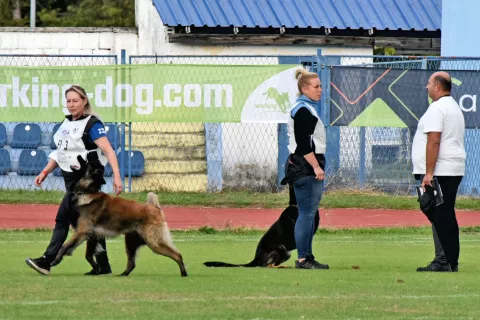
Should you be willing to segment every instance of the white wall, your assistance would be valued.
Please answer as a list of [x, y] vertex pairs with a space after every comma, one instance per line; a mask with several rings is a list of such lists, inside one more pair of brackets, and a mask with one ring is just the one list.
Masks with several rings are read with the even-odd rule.
[[4, 27], [0, 29], [0, 54], [59, 55], [120, 55], [121, 49], [127, 49], [130, 54], [136, 54], [138, 46], [138, 37], [136, 28], [34, 28], [36, 29], [24, 28]]

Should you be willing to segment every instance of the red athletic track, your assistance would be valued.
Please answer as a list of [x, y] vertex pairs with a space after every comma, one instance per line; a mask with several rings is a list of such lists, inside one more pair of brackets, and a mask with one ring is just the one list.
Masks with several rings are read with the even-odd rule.
[[[197, 228], [203, 226], [208, 226], [216, 228], [234, 227], [267, 228], [276, 220], [282, 211], [281, 209], [224, 208], [196, 207], [176, 207], [164, 206], [163, 208], [166, 214], [168, 223], [171, 229], [182, 229]], [[364, 209], [321, 209], [321, 227], [336, 228], [377, 227], [410, 226], [428, 226], [429, 222], [420, 211], [404, 210]], [[49, 228], [53, 227], [58, 205], [6, 205], [0, 204], [0, 229], [21, 229], [45, 227]], [[457, 211], [457, 216], [460, 226], [480, 226], [480, 211]]]

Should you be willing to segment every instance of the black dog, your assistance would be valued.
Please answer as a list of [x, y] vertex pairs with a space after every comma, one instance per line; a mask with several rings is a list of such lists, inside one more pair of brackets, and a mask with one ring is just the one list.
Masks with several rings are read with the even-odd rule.
[[[282, 213], [279, 218], [268, 230], [259, 241], [256, 251], [254, 259], [250, 262], [246, 264], [233, 264], [215, 261], [205, 262], [204, 265], [208, 267], [276, 267], [289, 259], [291, 251], [296, 249], [296, 244], [294, 236], [294, 229], [296, 221], [298, 217], [298, 209], [293, 187], [289, 185], [289, 205]], [[319, 213], [317, 209], [315, 217], [315, 232], [317, 231], [319, 223]]]

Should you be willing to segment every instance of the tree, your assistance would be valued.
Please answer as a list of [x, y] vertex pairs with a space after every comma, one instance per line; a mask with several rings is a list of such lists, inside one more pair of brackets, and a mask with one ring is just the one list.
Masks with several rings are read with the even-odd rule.
[[[44, 27], [66, 26], [74, 27], [135, 27], [135, 0], [37, 0], [37, 27]], [[30, 6], [30, 0], [0, 0], [0, 26], [28, 26]]]
[[21, 26], [28, 25], [28, 16], [27, 12], [29, 11], [29, 0], [2, 0], [0, 3], [0, 26]]
[[379, 55], [392, 56], [396, 54], [396, 49], [392, 47], [375, 47], [374, 50], [374, 55]]
[[84, 27], [110, 27], [114, 26], [123, 27], [135, 27], [135, 5], [134, 0], [80, 0], [77, 5], [71, 4], [67, 6], [66, 11], [61, 11], [57, 9], [50, 10], [46, 9], [42, 10], [39, 14], [43, 26], [61, 26]]

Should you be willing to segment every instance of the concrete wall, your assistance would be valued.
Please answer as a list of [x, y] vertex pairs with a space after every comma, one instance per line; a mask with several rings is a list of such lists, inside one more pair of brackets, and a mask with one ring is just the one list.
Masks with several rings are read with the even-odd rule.
[[136, 28], [34, 28], [36, 29], [24, 28], [4, 27], [0, 29], [0, 54], [59, 55], [99, 55], [120, 54], [121, 49], [126, 49], [132, 54], [136, 54], [138, 46], [138, 36]]

